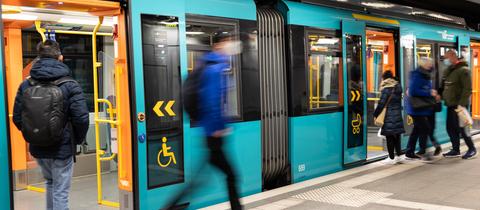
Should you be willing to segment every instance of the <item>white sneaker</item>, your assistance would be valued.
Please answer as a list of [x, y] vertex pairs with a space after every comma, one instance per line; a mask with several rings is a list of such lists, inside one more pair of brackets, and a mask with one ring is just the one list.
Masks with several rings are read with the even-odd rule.
[[405, 159], [405, 155], [400, 155], [402, 156], [396, 156], [394, 160], [396, 163], [400, 164], [404, 163]]
[[393, 165], [397, 163], [398, 162], [394, 159], [391, 159], [388, 157], [380, 162], [385, 165]]

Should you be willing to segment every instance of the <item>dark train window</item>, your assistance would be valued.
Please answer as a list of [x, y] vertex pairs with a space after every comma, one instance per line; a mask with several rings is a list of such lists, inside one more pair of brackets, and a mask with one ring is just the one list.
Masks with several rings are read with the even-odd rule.
[[[450, 50], [455, 50], [456, 52], [456, 47], [454, 46], [444, 46], [440, 45], [439, 48], [439, 53], [438, 68], [438, 81], [440, 81], [443, 76], [443, 74], [446, 70], [448, 67], [442, 62], [444, 61], [446, 52], [447, 52]], [[434, 84], [436, 84], [435, 81]]]
[[342, 70], [341, 63], [341, 39], [334, 35], [330, 35], [320, 32], [313, 31], [307, 32], [308, 42], [307, 44], [308, 48], [307, 82], [308, 86], [308, 111], [317, 111], [326, 108], [339, 106], [341, 101], [340, 96], [340, 82], [341, 78], [340, 75]]
[[[212, 50], [213, 42], [214, 37], [220, 33], [238, 35], [239, 27], [238, 22], [231, 20], [214, 18], [188, 18], [186, 26], [187, 45], [188, 67], [188, 71], [191, 72], [197, 68], [201, 60], [202, 56]], [[228, 118], [238, 119], [241, 117], [240, 108], [240, 86], [239, 84], [240, 56], [229, 56], [229, 66], [224, 73], [224, 79], [226, 90], [225, 89], [226, 94], [222, 100], [225, 114]]]

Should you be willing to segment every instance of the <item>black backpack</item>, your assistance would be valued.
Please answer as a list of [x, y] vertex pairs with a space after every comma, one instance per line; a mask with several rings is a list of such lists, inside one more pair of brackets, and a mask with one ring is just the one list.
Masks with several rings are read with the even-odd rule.
[[64, 96], [59, 86], [67, 82], [77, 82], [70, 77], [63, 77], [54, 81], [45, 82], [35, 80], [32, 78], [28, 78], [27, 81], [29, 82], [30, 86], [23, 91], [22, 100], [22, 133], [26, 141], [32, 145], [46, 147], [58, 145], [61, 143], [63, 136], [63, 131], [66, 125], [67, 120], [64, 111]]
[[199, 108], [200, 104], [200, 100], [199, 91], [201, 87], [201, 81], [204, 70], [206, 66], [202, 61], [198, 62], [198, 67], [194, 69], [192, 73], [189, 74], [183, 85], [182, 91], [183, 101], [183, 105], [185, 110], [193, 121], [198, 121], [200, 116], [200, 110]]

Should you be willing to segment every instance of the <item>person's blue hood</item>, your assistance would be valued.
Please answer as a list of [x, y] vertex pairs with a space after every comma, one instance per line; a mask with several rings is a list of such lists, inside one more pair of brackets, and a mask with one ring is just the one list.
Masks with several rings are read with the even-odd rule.
[[217, 52], [215, 52], [213, 51], [203, 56], [202, 59], [205, 63], [227, 63], [228, 61], [228, 57]]
[[61, 62], [56, 59], [48, 58], [42, 58], [35, 62], [30, 72], [30, 76], [34, 79], [42, 81], [49, 81], [58, 79], [62, 77], [69, 76], [70, 76], [70, 70], [67, 65]]

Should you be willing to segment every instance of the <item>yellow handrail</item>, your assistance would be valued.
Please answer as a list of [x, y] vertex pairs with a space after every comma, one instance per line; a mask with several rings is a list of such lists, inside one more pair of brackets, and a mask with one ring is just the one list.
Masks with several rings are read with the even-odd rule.
[[102, 198], [102, 189], [101, 168], [100, 155], [99, 153], [100, 147], [100, 143], [99, 122], [96, 120], [99, 118], [98, 107], [98, 68], [102, 65], [98, 63], [97, 56], [97, 45], [96, 38], [97, 38], [96, 34], [101, 26], [103, 21], [103, 17], [99, 17], [99, 20], [93, 31], [92, 36], [92, 57], [93, 62], [94, 92], [94, 110], [95, 126], [96, 152], [97, 181], [97, 200], [99, 204], [101, 204]]
[[36, 20], [35, 23], [35, 27], [37, 32], [41, 35], [42, 41], [43, 42], [45, 42], [46, 41], [46, 37], [44, 33], [45, 33], [45, 29], [41, 28], [41, 22], [40, 20]]

